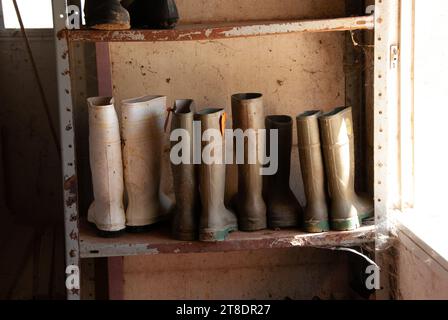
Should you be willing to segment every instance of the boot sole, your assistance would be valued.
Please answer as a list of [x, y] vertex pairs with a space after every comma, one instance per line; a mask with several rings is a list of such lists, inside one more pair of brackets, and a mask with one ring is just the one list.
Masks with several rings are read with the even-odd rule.
[[95, 24], [89, 27], [90, 29], [99, 30], [113, 31], [122, 30], [128, 30], [131, 28], [130, 24], [124, 23], [102, 23], [100, 24]]
[[259, 223], [258, 225], [253, 223], [242, 223], [240, 220], [239, 223], [239, 230], [245, 232], [253, 232], [267, 229], [267, 223]]
[[94, 228], [97, 235], [102, 238], [115, 238], [119, 237], [125, 233], [125, 228], [117, 231], [108, 231], [102, 230], [97, 227], [95, 223], [89, 222], [90, 225]]
[[300, 222], [297, 220], [290, 221], [284, 220], [283, 221], [279, 220], [272, 220], [272, 219], [268, 221], [268, 225], [270, 229], [289, 228], [299, 227], [300, 226]]
[[199, 236], [199, 240], [203, 242], [216, 242], [225, 241], [229, 234], [233, 232], [238, 230], [238, 227], [235, 225], [230, 225], [232, 226], [228, 226], [223, 229], [202, 229], [200, 232]]
[[361, 226], [359, 217], [353, 217], [355, 218], [343, 219], [335, 219], [331, 220], [331, 230], [338, 231], [352, 231], [357, 229]]
[[311, 223], [304, 223], [304, 230], [308, 233], [321, 233], [330, 231], [330, 224], [328, 220], [326, 221], [322, 221]]
[[180, 241], [193, 241], [197, 240], [197, 233], [195, 232], [181, 232], [173, 231], [172, 234], [173, 238]]
[[144, 226], [126, 226], [126, 229], [125, 229], [127, 233], [136, 234], [149, 232], [151, 228], [152, 225], [146, 225]]
[[373, 218], [374, 216], [374, 212], [373, 210], [367, 213], [358, 215], [359, 219], [362, 225], [362, 221]]

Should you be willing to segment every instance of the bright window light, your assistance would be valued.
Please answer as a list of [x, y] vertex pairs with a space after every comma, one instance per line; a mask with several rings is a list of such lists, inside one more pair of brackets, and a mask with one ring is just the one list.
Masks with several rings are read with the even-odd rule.
[[[52, 4], [52, 0], [17, 0], [18, 5], [25, 28], [40, 29], [53, 29]], [[12, 0], [1, 0], [3, 13], [4, 24], [6, 29], [19, 29], [20, 25], [16, 15], [14, 5]]]

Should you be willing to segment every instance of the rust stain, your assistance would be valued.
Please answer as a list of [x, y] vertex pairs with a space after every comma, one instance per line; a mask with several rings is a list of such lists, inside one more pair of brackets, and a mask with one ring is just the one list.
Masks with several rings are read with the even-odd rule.
[[66, 75], [70, 75], [70, 70], [67, 69], [65, 70], [61, 73], [61, 75], [66, 76]]
[[71, 206], [77, 202], [77, 179], [75, 175], [74, 175], [64, 181], [64, 190], [68, 191], [69, 195], [66, 199], [66, 206], [70, 207]]
[[77, 197], [75, 196], [69, 196], [66, 201], [66, 203], [65, 201], [67, 207], [69, 207], [76, 203], [77, 201]]
[[70, 221], [72, 222], [76, 222], [78, 220], [78, 216], [76, 214], [72, 214], [70, 217]]
[[72, 230], [70, 234], [70, 238], [73, 240], [78, 240], [78, 234], [79, 233], [75, 232], [75, 230]]
[[66, 190], [70, 192], [75, 194], [76, 193], [77, 179], [76, 175], [74, 175], [65, 180], [64, 185], [64, 190]]
[[70, 250], [69, 254], [71, 258], [77, 257], [76, 256], [76, 250], [72, 249], [73, 250]]

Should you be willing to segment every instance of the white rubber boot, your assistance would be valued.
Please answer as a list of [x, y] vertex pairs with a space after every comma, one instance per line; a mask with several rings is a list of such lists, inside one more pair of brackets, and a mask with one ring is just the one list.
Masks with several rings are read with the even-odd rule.
[[173, 205], [170, 199], [160, 191], [162, 166], [161, 159], [164, 140], [164, 123], [166, 116], [166, 96], [145, 96], [122, 101], [122, 125], [124, 172], [125, 182], [128, 198], [128, 207], [126, 213], [126, 220], [127, 230], [131, 232], [145, 231], [147, 226], [158, 222], [166, 218]]
[[94, 97], [87, 99], [89, 116], [89, 140], [90, 160], [94, 197], [94, 201], [91, 205], [88, 212], [88, 221], [95, 224], [99, 230], [105, 232], [101, 235], [110, 236], [114, 233], [125, 229], [125, 215], [123, 203], [124, 184], [119, 123], [114, 106], [113, 98], [109, 97]]

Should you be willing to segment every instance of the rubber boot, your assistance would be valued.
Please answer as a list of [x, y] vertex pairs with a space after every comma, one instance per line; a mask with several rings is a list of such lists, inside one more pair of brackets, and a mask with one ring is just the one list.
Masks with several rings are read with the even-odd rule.
[[321, 116], [319, 120], [323, 150], [325, 165], [328, 181], [329, 193], [331, 200], [331, 212], [330, 216], [332, 229], [339, 231], [347, 231], [356, 229], [361, 225], [360, 221], [373, 215], [373, 202], [366, 198], [358, 196], [355, 192], [354, 184], [355, 170], [354, 145], [352, 111], [351, 107], [341, 107]]
[[[204, 133], [211, 128], [221, 135], [221, 141], [216, 141], [212, 138], [211, 140], [215, 142], [215, 150], [209, 153], [215, 155], [219, 152], [222, 154], [218, 162], [207, 164], [203, 156], [199, 172], [199, 189], [202, 207], [200, 221], [199, 240], [209, 242], [224, 241], [230, 232], [236, 231], [238, 227], [236, 216], [224, 206], [225, 180], [225, 176], [226, 170], [224, 158], [225, 146], [224, 134], [223, 133], [225, 118], [224, 109], [206, 109], [195, 114], [195, 118], [200, 121], [202, 140], [204, 140]], [[210, 148], [210, 142], [202, 141], [201, 152], [206, 155], [206, 147]]]
[[121, 233], [125, 228], [125, 213], [123, 203], [124, 186], [123, 179], [123, 169], [119, 123], [114, 106], [113, 98], [109, 97], [95, 97], [86, 99], [88, 103], [89, 123], [89, 139], [90, 165], [92, 177], [94, 200], [88, 211], [88, 221], [96, 226], [101, 236], [108, 237], [112, 237]]
[[307, 204], [304, 211], [304, 223], [303, 227], [306, 232], [315, 233], [325, 232], [330, 230], [326, 190], [325, 185], [325, 173], [320, 138], [318, 118], [323, 113], [320, 111], [309, 111], [302, 114], [297, 117], [297, 128], [299, 156], [303, 181]]
[[280, 116], [270, 116], [266, 117], [267, 140], [267, 146], [270, 146], [270, 130], [278, 130], [278, 170], [276, 174], [266, 177], [267, 181], [265, 193], [265, 197], [267, 206], [267, 210], [268, 226], [273, 229], [278, 228], [284, 228], [300, 226], [303, 218], [303, 210], [290, 187], [290, 172], [292, 144], [292, 129], [293, 121], [291, 117], [278, 115]]
[[[197, 239], [198, 231], [198, 219], [200, 207], [199, 204], [199, 195], [197, 187], [196, 174], [195, 166], [193, 160], [193, 152], [194, 132], [193, 128], [194, 114], [194, 104], [193, 100], [177, 100], [173, 109], [171, 125], [171, 132], [180, 129], [185, 130], [190, 138], [188, 142], [190, 152], [189, 155], [189, 162], [177, 164], [171, 162], [174, 190], [176, 201], [176, 205], [173, 216], [172, 223], [172, 229], [173, 237], [179, 240], [186, 241], [192, 241]], [[180, 142], [174, 141], [171, 146], [172, 150]]]
[[128, 197], [128, 206], [126, 212], [126, 224], [128, 232], [142, 232], [147, 230], [149, 226], [167, 218], [173, 205], [161, 191], [161, 159], [164, 130], [164, 120], [166, 112], [166, 96], [146, 96], [122, 101], [122, 125], [124, 172], [125, 184]]
[[86, 24], [89, 28], [103, 30], [123, 30], [130, 29], [130, 17], [129, 13], [121, 4], [119, 0], [86, 0], [84, 12], [85, 12]]
[[126, 6], [131, 16], [131, 24], [133, 28], [165, 29], [171, 29], [175, 27], [179, 19], [179, 16], [175, 0], [137, 0], [129, 1], [130, 0], [124, 2], [130, 4]]
[[[258, 143], [259, 130], [265, 129], [264, 120], [265, 122], [262, 95], [257, 93], [248, 93], [246, 94], [237, 94], [232, 96], [232, 108], [233, 130], [241, 129], [244, 134], [248, 129], [255, 130], [256, 134], [254, 143], [255, 148], [250, 147], [246, 138], [244, 142], [244, 164], [238, 164], [238, 193], [234, 202], [238, 218], [239, 229], [243, 231], [256, 231], [266, 229], [267, 225], [266, 210], [266, 206], [262, 196], [263, 188], [263, 177], [260, 172], [262, 166], [259, 160], [258, 154], [265, 155], [265, 142]], [[256, 164], [249, 164], [250, 159], [256, 161]], [[237, 148], [235, 144], [234, 150]]]

